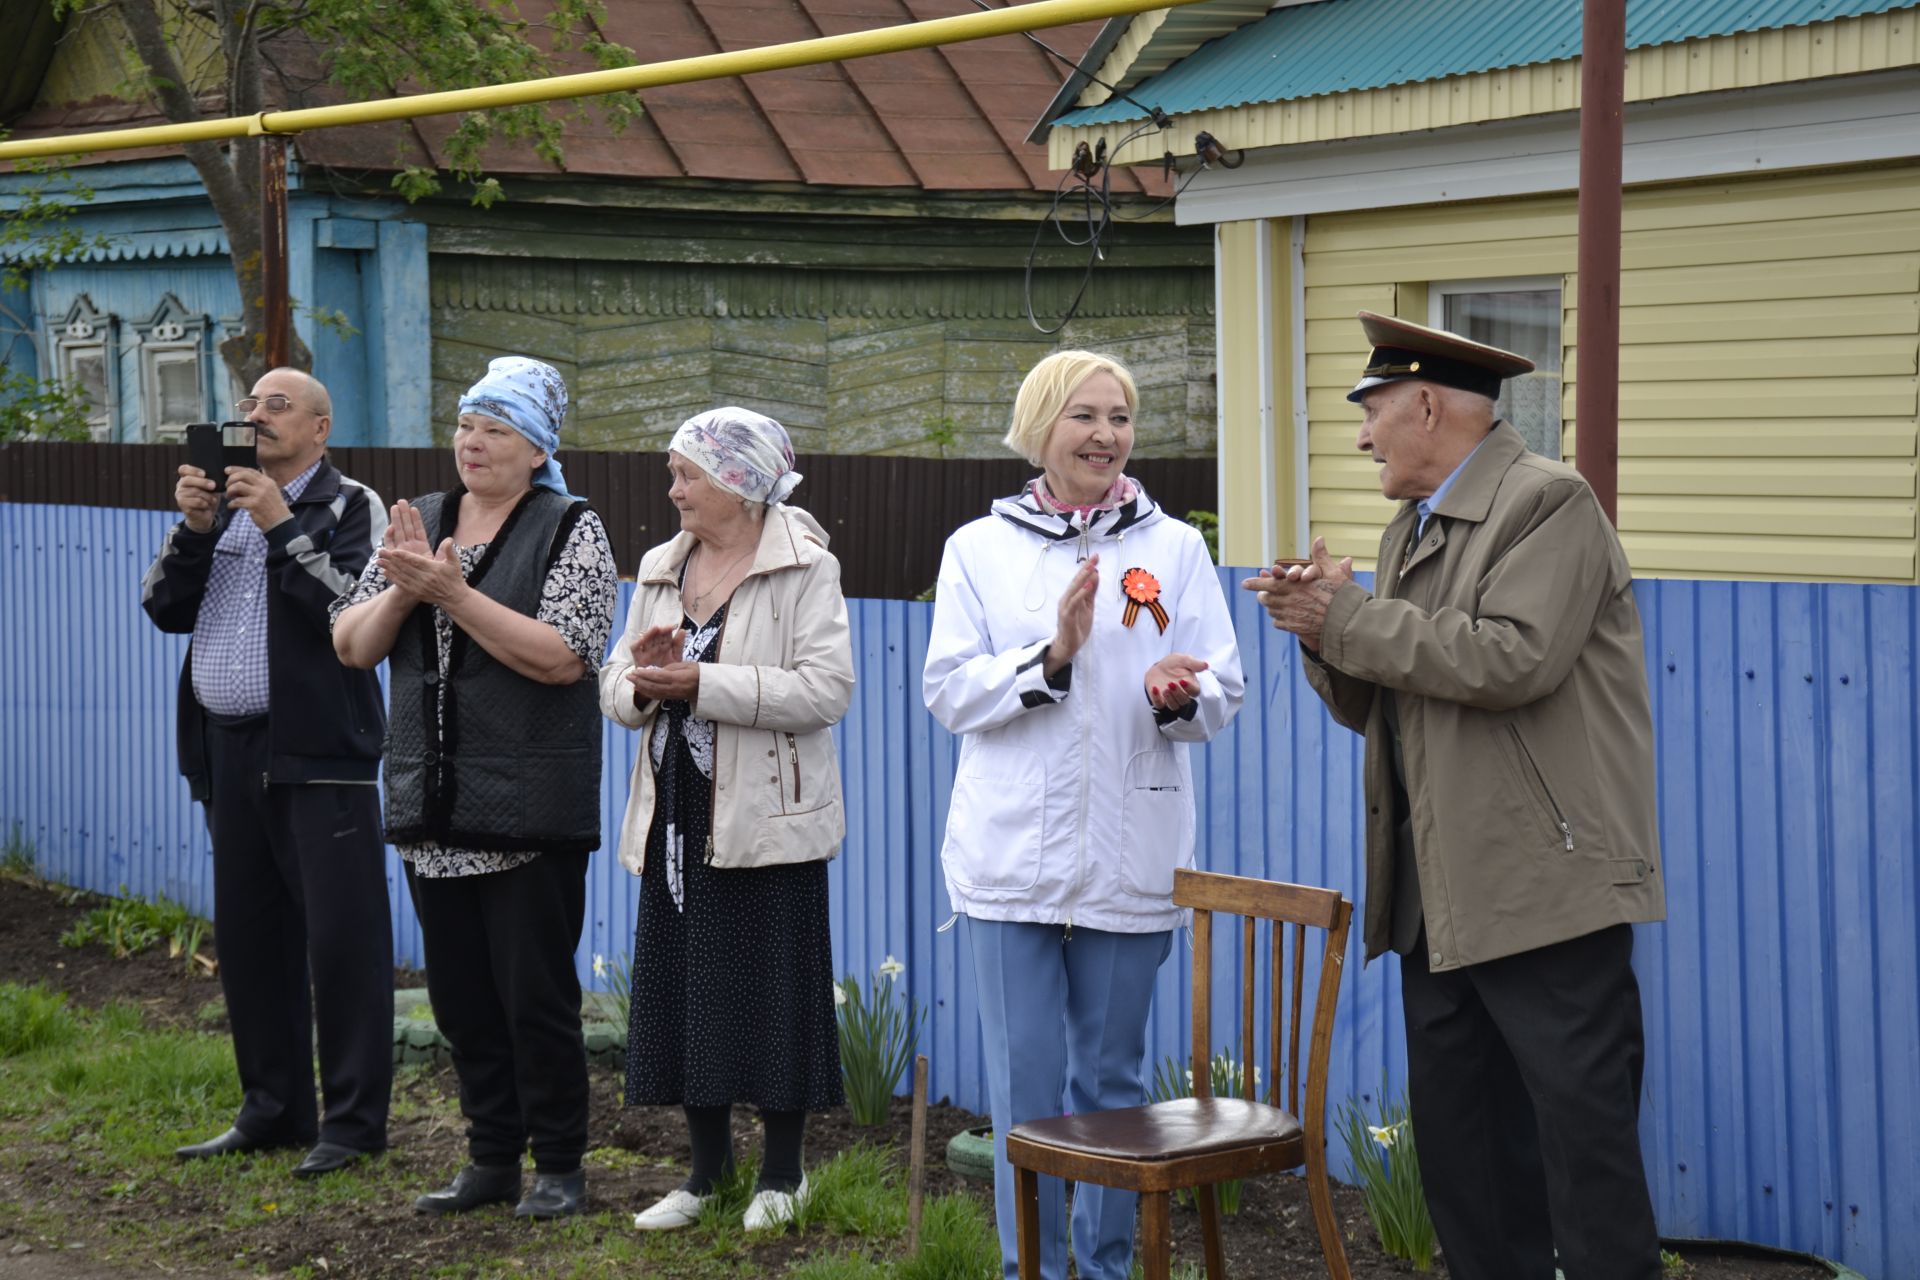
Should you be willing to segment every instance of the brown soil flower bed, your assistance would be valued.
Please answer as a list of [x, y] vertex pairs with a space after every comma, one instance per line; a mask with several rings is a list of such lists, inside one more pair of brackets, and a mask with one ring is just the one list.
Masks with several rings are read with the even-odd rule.
[[[593, 1077], [591, 1199], [602, 1214], [591, 1223], [560, 1227], [522, 1223], [493, 1208], [451, 1222], [424, 1218], [411, 1211], [411, 1195], [440, 1184], [463, 1162], [464, 1144], [451, 1071], [402, 1073], [402, 1111], [376, 1175], [394, 1194], [311, 1205], [306, 1213], [198, 1233], [197, 1256], [141, 1259], [167, 1270], [409, 1278], [430, 1270], [479, 1276], [536, 1272], [543, 1231], [625, 1233], [628, 1214], [654, 1201], [684, 1178], [686, 1129], [677, 1108], [622, 1108], [616, 1074], [596, 1068]], [[52, 888], [0, 876], [0, 981], [43, 985], [86, 1007], [128, 1002], [155, 1026], [224, 1032], [218, 982], [155, 949], [123, 961], [97, 946], [68, 950], [57, 939], [92, 904]], [[29, 1212], [44, 1223], [50, 1210], [63, 1222], [64, 1243], [90, 1248], [112, 1233], [116, 1252], [127, 1254], [128, 1226], [219, 1220], [221, 1208], [194, 1182], [154, 1196], [124, 1193], [109, 1177], [79, 1170], [51, 1145], [34, 1150], [31, 1134], [7, 1131], [4, 1141], [19, 1157], [0, 1164], [0, 1277], [28, 1270], [13, 1248], [48, 1246], [18, 1224]], [[1325, 1276], [1303, 1182], [1278, 1176], [1248, 1185], [1239, 1214], [1222, 1222], [1229, 1274], [1251, 1280], [1288, 1280]], [[806, 1160], [814, 1166], [856, 1143], [895, 1146], [905, 1161], [911, 1108], [901, 1099], [884, 1127], [855, 1126], [844, 1109], [812, 1118]], [[1336, 1185], [1336, 1207], [1356, 1280], [1394, 1280], [1417, 1273], [1380, 1253], [1356, 1189]], [[961, 1191], [990, 1198], [985, 1187], [950, 1174], [942, 1158], [949, 1138], [983, 1119], [950, 1105], [934, 1104], [928, 1114], [927, 1195]], [[845, 1249], [848, 1242], [819, 1234], [787, 1235], [752, 1244], [741, 1260], [741, 1274], [778, 1275], [808, 1255]], [[1790, 1263], [1695, 1260], [1692, 1280], [1815, 1280], [1826, 1272]], [[1190, 1207], [1175, 1210], [1176, 1260], [1197, 1261], [1201, 1255], [1197, 1218]], [[736, 1115], [736, 1146], [743, 1160], [757, 1158], [760, 1141], [750, 1112]], [[82, 1275], [66, 1262], [35, 1275]], [[420, 986], [420, 974], [396, 974], [399, 987]]]

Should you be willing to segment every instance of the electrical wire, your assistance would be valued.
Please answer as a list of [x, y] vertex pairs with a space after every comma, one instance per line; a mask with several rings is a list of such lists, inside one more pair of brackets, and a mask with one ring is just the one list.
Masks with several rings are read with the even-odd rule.
[[[1112, 226], [1117, 221], [1137, 222], [1154, 216], [1172, 204], [1207, 164], [1205, 158], [1166, 198], [1139, 212], [1125, 214], [1114, 206], [1111, 191], [1112, 166], [1125, 148], [1150, 131], [1171, 129], [1173, 121], [1160, 107], [1147, 105], [1104, 80], [1084, 65], [1053, 48], [1032, 32], [1022, 32], [1026, 39], [1053, 59], [1141, 111], [1148, 120], [1130, 131], [1109, 153], [1102, 139], [1099, 152], [1076, 151], [1073, 167], [1063, 176], [1030, 245], [1023, 276], [1023, 311], [1037, 332], [1050, 336], [1060, 333], [1076, 314], [1090, 284], [1094, 268], [1106, 258]], [[1040, 320], [1033, 297], [1034, 273], [1042, 239], [1050, 224], [1067, 245], [1087, 248], [1087, 258], [1071, 300], [1057, 322], [1049, 324]], [[1063, 210], [1077, 201], [1086, 232], [1078, 238], [1069, 230]], [[989, 11], [997, 8], [986, 0], [970, 0], [979, 9]], [[1170, 170], [1173, 155], [1165, 153]]]
[[[1106, 258], [1114, 222], [1145, 220], [1171, 205], [1208, 164], [1204, 160], [1178, 184], [1173, 193], [1146, 209], [1130, 215], [1116, 208], [1111, 193], [1112, 165], [1127, 147], [1153, 130], [1171, 126], [1151, 120], [1129, 131], [1111, 151], [1106, 150], [1103, 138], [1097, 151], [1077, 150], [1073, 167], [1063, 174], [1047, 212], [1036, 229], [1024, 267], [1023, 310], [1036, 331], [1049, 336], [1060, 333], [1074, 317], [1087, 292], [1095, 267]], [[1040, 245], [1048, 226], [1053, 226], [1064, 243], [1089, 250], [1077, 288], [1057, 322], [1042, 322], [1034, 302], [1034, 273]], [[1077, 200], [1086, 231], [1082, 237], [1070, 231], [1062, 211]]]

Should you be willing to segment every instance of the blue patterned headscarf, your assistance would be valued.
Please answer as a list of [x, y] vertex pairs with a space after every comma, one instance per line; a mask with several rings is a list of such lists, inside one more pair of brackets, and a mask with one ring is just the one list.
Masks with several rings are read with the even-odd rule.
[[559, 430], [570, 404], [567, 390], [558, 370], [540, 360], [519, 356], [505, 356], [490, 360], [487, 372], [459, 401], [458, 412], [481, 414], [512, 427], [548, 455], [546, 463], [532, 475], [532, 483], [569, 497], [555, 453], [559, 446]]
[[683, 423], [668, 446], [697, 464], [721, 487], [745, 499], [770, 505], [783, 502], [800, 482], [803, 476], [792, 468], [796, 457], [788, 433], [776, 420], [744, 408], [729, 406], [701, 413]]

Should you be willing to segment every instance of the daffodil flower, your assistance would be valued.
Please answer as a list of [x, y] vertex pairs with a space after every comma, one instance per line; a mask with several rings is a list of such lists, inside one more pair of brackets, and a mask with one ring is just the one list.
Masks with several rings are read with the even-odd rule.
[[1387, 1149], [1391, 1149], [1396, 1141], [1399, 1125], [1389, 1126], [1368, 1126], [1369, 1133], [1380, 1146]]
[[880, 976], [893, 980], [904, 974], [905, 968], [904, 964], [895, 959], [893, 955], [889, 954], [884, 962], [879, 966], [877, 971]]
[[604, 956], [599, 953], [595, 953], [592, 964], [592, 970], [595, 978], [604, 978], [606, 974], [606, 968]]
[[847, 1003], [848, 998], [846, 993], [842, 986], [837, 982], [832, 984], [834, 995], [834, 1000], [836, 1007], [843, 1006]]

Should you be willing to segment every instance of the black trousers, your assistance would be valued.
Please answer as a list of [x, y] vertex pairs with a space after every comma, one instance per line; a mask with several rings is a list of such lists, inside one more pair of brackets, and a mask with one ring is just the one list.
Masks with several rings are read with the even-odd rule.
[[[385, 1149], [392, 1075], [393, 943], [378, 790], [373, 784], [267, 784], [263, 772], [268, 753], [265, 717], [208, 727], [211, 794], [206, 809], [213, 850], [216, 950], [244, 1099], [234, 1126], [258, 1140], [309, 1144], [317, 1139], [368, 1152]], [[317, 1024], [322, 1113], [316, 1118], [313, 1065]]]
[[1657, 1233], [1637, 1133], [1644, 1050], [1639, 991], [1631, 966], [1632, 929], [1621, 924], [1579, 938], [1458, 970], [1436, 973], [1428, 970], [1424, 940], [1402, 961], [1411, 1107], [1424, 1187], [1449, 1272], [1457, 1280], [1553, 1280], [1556, 1258], [1567, 1280], [1658, 1280], [1661, 1274]]
[[408, 881], [422, 929], [429, 994], [436, 1022], [451, 1045], [473, 1163], [516, 1166], [530, 1147], [540, 1172], [564, 1173], [579, 1169], [587, 1144], [588, 1089], [579, 982], [573, 959], [584, 920], [587, 854], [544, 854], [509, 870], [469, 876], [434, 878], [417, 876], [408, 863]]

